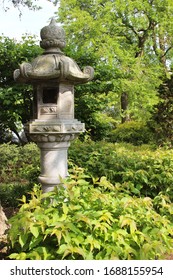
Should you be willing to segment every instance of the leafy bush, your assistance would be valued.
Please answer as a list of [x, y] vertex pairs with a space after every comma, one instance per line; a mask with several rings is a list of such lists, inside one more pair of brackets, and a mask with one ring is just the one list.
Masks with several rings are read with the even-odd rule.
[[2, 183], [0, 186], [0, 203], [1, 203], [3, 207], [13, 207], [17, 208], [19, 205], [19, 201], [18, 199], [22, 197], [23, 193], [24, 194], [28, 197], [29, 197], [28, 192], [31, 191], [31, 185], [27, 183], [26, 182], [22, 184], [23, 183], [18, 183], [12, 182], [14, 183], [7, 183], [9, 184]]
[[131, 122], [126, 122], [117, 126], [117, 128], [110, 133], [110, 141], [113, 142], [124, 142], [131, 143], [134, 145], [148, 144], [149, 143], [154, 141], [154, 136], [149, 127], [144, 123], [140, 122], [130, 121]]
[[18, 205], [17, 199], [21, 197], [22, 195], [27, 193], [32, 188], [34, 181], [36, 183], [39, 172], [39, 150], [35, 144], [31, 143], [24, 146], [19, 146], [15, 145], [5, 144], [0, 145], [0, 200], [3, 206], [6, 207], [10, 206], [15, 207]]
[[171, 222], [172, 224], [173, 222], [173, 204], [170, 199], [169, 196], [166, 195], [161, 192], [160, 194], [153, 199], [153, 205], [157, 212], [163, 216], [166, 216]]
[[74, 259], [95, 259], [99, 260], [108, 259], [118, 259], [122, 260], [137, 259], [162, 259], [173, 247], [173, 224], [163, 215], [157, 213], [154, 208], [152, 200], [149, 197], [143, 198], [132, 197], [120, 191], [118, 186], [110, 184], [104, 176], [99, 180], [95, 180], [91, 184], [91, 178], [84, 174], [82, 169], [73, 169], [71, 177], [66, 180], [61, 187], [52, 192], [44, 194], [35, 186], [31, 195], [30, 201], [26, 204], [26, 199], [23, 195], [22, 201], [23, 203], [19, 211], [10, 221], [11, 226], [8, 237], [10, 244], [11, 253], [9, 257], [11, 259], [23, 260], [28, 259], [32, 260], [67, 259], [69, 260]]
[[[173, 179], [173, 150], [166, 150], [162, 148], [154, 150], [148, 145], [138, 146], [134, 146], [130, 144], [99, 142], [88, 141], [82, 142], [78, 140], [72, 142], [69, 152], [69, 159], [80, 167], [85, 168], [91, 176], [100, 178], [105, 175], [112, 184], [120, 184], [122, 191], [128, 193], [129, 195], [148, 196], [153, 198], [161, 192], [173, 200], [173, 189], [172, 185]], [[0, 145], [0, 199], [3, 207], [12, 206], [16, 207], [18, 203], [16, 199], [27, 193], [37, 181], [40, 171], [39, 164], [40, 166], [39, 150], [35, 144], [31, 143], [22, 147], [6, 144]]]
[[32, 170], [33, 172], [33, 167], [37, 169], [37, 167], [39, 164], [39, 150], [36, 145], [37, 144], [31, 143], [24, 146], [19, 146], [12, 144], [13, 145], [8, 144], [4, 144], [0, 145], [0, 159], [1, 157], [0, 166], [0, 182], [12, 182], [18, 180], [22, 178], [29, 179], [34, 176], [33, 175]]
[[117, 144], [102, 142], [94, 142], [90, 141], [84, 142], [80, 142], [77, 139], [71, 146], [69, 150], [69, 156], [72, 161], [79, 166], [85, 168], [92, 176], [100, 178], [105, 175], [112, 184], [119, 183], [121, 184], [122, 191], [126, 191], [131, 194], [154, 197], [158, 195], [161, 191], [170, 196], [170, 199], [173, 199], [173, 150], [169, 150], [161, 149], [153, 150], [148, 146], [135, 147], [135, 146], [128, 144]]

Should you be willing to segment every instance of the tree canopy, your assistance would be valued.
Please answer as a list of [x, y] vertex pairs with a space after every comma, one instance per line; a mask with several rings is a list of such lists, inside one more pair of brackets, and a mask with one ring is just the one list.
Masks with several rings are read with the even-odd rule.
[[[106, 78], [112, 85], [111, 89], [115, 97], [115, 103], [118, 103], [117, 95], [121, 104], [122, 119], [127, 120], [129, 113], [132, 117], [138, 115], [146, 116], [153, 106], [158, 101], [157, 94], [158, 87], [162, 81], [164, 75], [169, 73], [169, 69], [172, 64], [173, 22], [172, 16], [173, 8], [173, 2], [169, 0], [117, 0], [113, 1], [93, 0], [82, 1], [72, 0], [59, 0], [60, 7], [57, 15], [59, 20], [64, 26], [66, 30], [69, 46], [74, 56], [82, 62], [83, 57], [95, 66], [96, 72], [100, 67], [109, 68], [110, 77], [110, 81]], [[100, 78], [104, 81], [104, 76]], [[95, 80], [97, 83], [97, 74]]]

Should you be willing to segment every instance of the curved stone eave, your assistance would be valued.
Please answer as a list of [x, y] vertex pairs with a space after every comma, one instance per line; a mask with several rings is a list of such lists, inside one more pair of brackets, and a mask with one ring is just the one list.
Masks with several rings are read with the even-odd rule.
[[68, 77], [52, 77], [52, 75], [50, 75], [51, 77], [46, 76], [42, 76], [32, 77], [32, 75], [31, 75], [27, 77], [23, 77], [22, 75], [18, 75], [18, 77], [15, 77], [15, 81], [16, 81], [19, 83], [23, 84], [23, 83], [27, 84], [36, 85], [42, 84], [44, 83], [48, 85], [52, 85], [50, 84], [56, 85], [60, 83], [66, 83], [74, 85], [77, 85], [84, 84], [90, 81], [90, 77], [78, 78], [72, 76]]

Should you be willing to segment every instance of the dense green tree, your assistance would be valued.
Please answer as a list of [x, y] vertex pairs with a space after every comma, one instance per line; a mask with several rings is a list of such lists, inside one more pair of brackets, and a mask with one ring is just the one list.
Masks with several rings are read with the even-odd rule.
[[165, 144], [169, 147], [173, 147], [173, 94], [173, 77], [172, 75], [170, 79], [166, 78], [165, 77], [164, 83], [160, 85], [159, 90], [159, 102], [154, 108], [154, 110], [152, 118], [149, 123], [149, 125], [152, 129], [157, 137], [157, 141], [159, 145], [165, 145]]
[[30, 86], [24, 85], [20, 85], [16, 84], [13, 78], [13, 73], [16, 68], [18, 68], [19, 64], [25, 61], [29, 61], [40, 53], [40, 49], [38, 45], [36, 45], [36, 41], [33, 37], [29, 36], [23, 37], [23, 42], [17, 42], [13, 39], [9, 39], [8, 37], [1, 36], [0, 39], [0, 127], [3, 132], [5, 129], [9, 129], [18, 135], [18, 130], [21, 125], [28, 121], [30, 117], [32, 108], [32, 90]]
[[[117, 108], [117, 103], [122, 105], [120, 107], [123, 122], [129, 118], [135, 118], [137, 116], [141, 118], [148, 117], [148, 113], [158, 100], [157, 95], [157, 89], [162, 80], [165, 70], [168, 71], [168, 66], [171, 62], [172, 50], [173, 17], [172, 19], [173, 3], [171, 0], [116, 0], [112, 1], [100, 0], [79, 0], [61, 0], [57, 2], [61, 5], [58, 14], [58, 20], [63, 23], [66, 30], [69, 45], [74, 55], [82, 65], [83, 61], [79, 58], [84, 56], [87, 61], [92, 62], [97, 74], [101, 68], [110, 68], [112, 69], [108, 72], [112, 74], [106, 76], [106, 81], [111, 84], [111, 92], [115, 94], [114, 103], [114, 107]], [[107, 86], [104, 90], [106, 95], [110, 92]], [[105, 77], [101, 77], [99, 81], [101, 85]], [[96, 73], [95, 82], [98, 83], [98, 77]], [[97, 92], [101, 92], [99, 86]], [[92, 89], [89, 93], [92, 94]]]

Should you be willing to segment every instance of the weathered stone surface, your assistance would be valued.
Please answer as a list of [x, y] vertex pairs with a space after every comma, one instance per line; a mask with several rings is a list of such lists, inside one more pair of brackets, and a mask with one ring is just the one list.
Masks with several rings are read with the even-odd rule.
[[65, 45], [65, 35], [64, 31], [61, 27], [57, 26], [55, 20], [52, 20], [49, 26], [44, 27], [41, 31], [41, 35], [42, 41], [40, 42], [40, 46], [45, 49], [45, 52], [40, 56], [34, 59], [31, 63], [25, 62], [20, 65], [20, 69], [15, 70], [14, 75], [14, 80], [27, 83], [31, 83], [44, 80], [56, 79], [60, 82], [67, 81], [73, 82], [74, 84], [79, 83], [85, 83], [93, 79], [94, 72], [93, 68], [89, 66], [85, 67], [83, 73], [77, 64], [73, 59], [68, 57], [63, 54], [62, 50]]
[[55, 185], [56, 186], [61, 182], [61, 178], [65, 178], [68, 176], [67, 157], [67, 151], [69, 147], [70, 143], [69, 141], [54, 142], [48, 141], [50, 142], [38, 143], [41, 151], [41, 175], [39, 176], [39, 180], [41, 183], [43, 187], [43, 191], [46, 192], [51, 189], [53, 189]]
[[57, 134], [57, 136], [63, 133], [65, 134], [70, 133], [68, 134], [74, 133], [78, 134], [84, 131], [84, 124], [79, 121], [75, 120], [69, 121], [68, 122], [64, 120], [64, 123], [63, 120], [58, 122], [59, 121], [54, 122], [50, 121], [45, 122], [41, 122], [37, 120], [34, 120], [30, 122], [24, 127], [26, 128], [26, 132], [31, 135], [32, 134], [43, 134], [47, 133], [52, 134]]
[[2, 234], [3, 236], [5, 232], [8, 228], [6, 215], [5, 214], [2, 207], [1, 206], [0, 204], [0, 237]]

